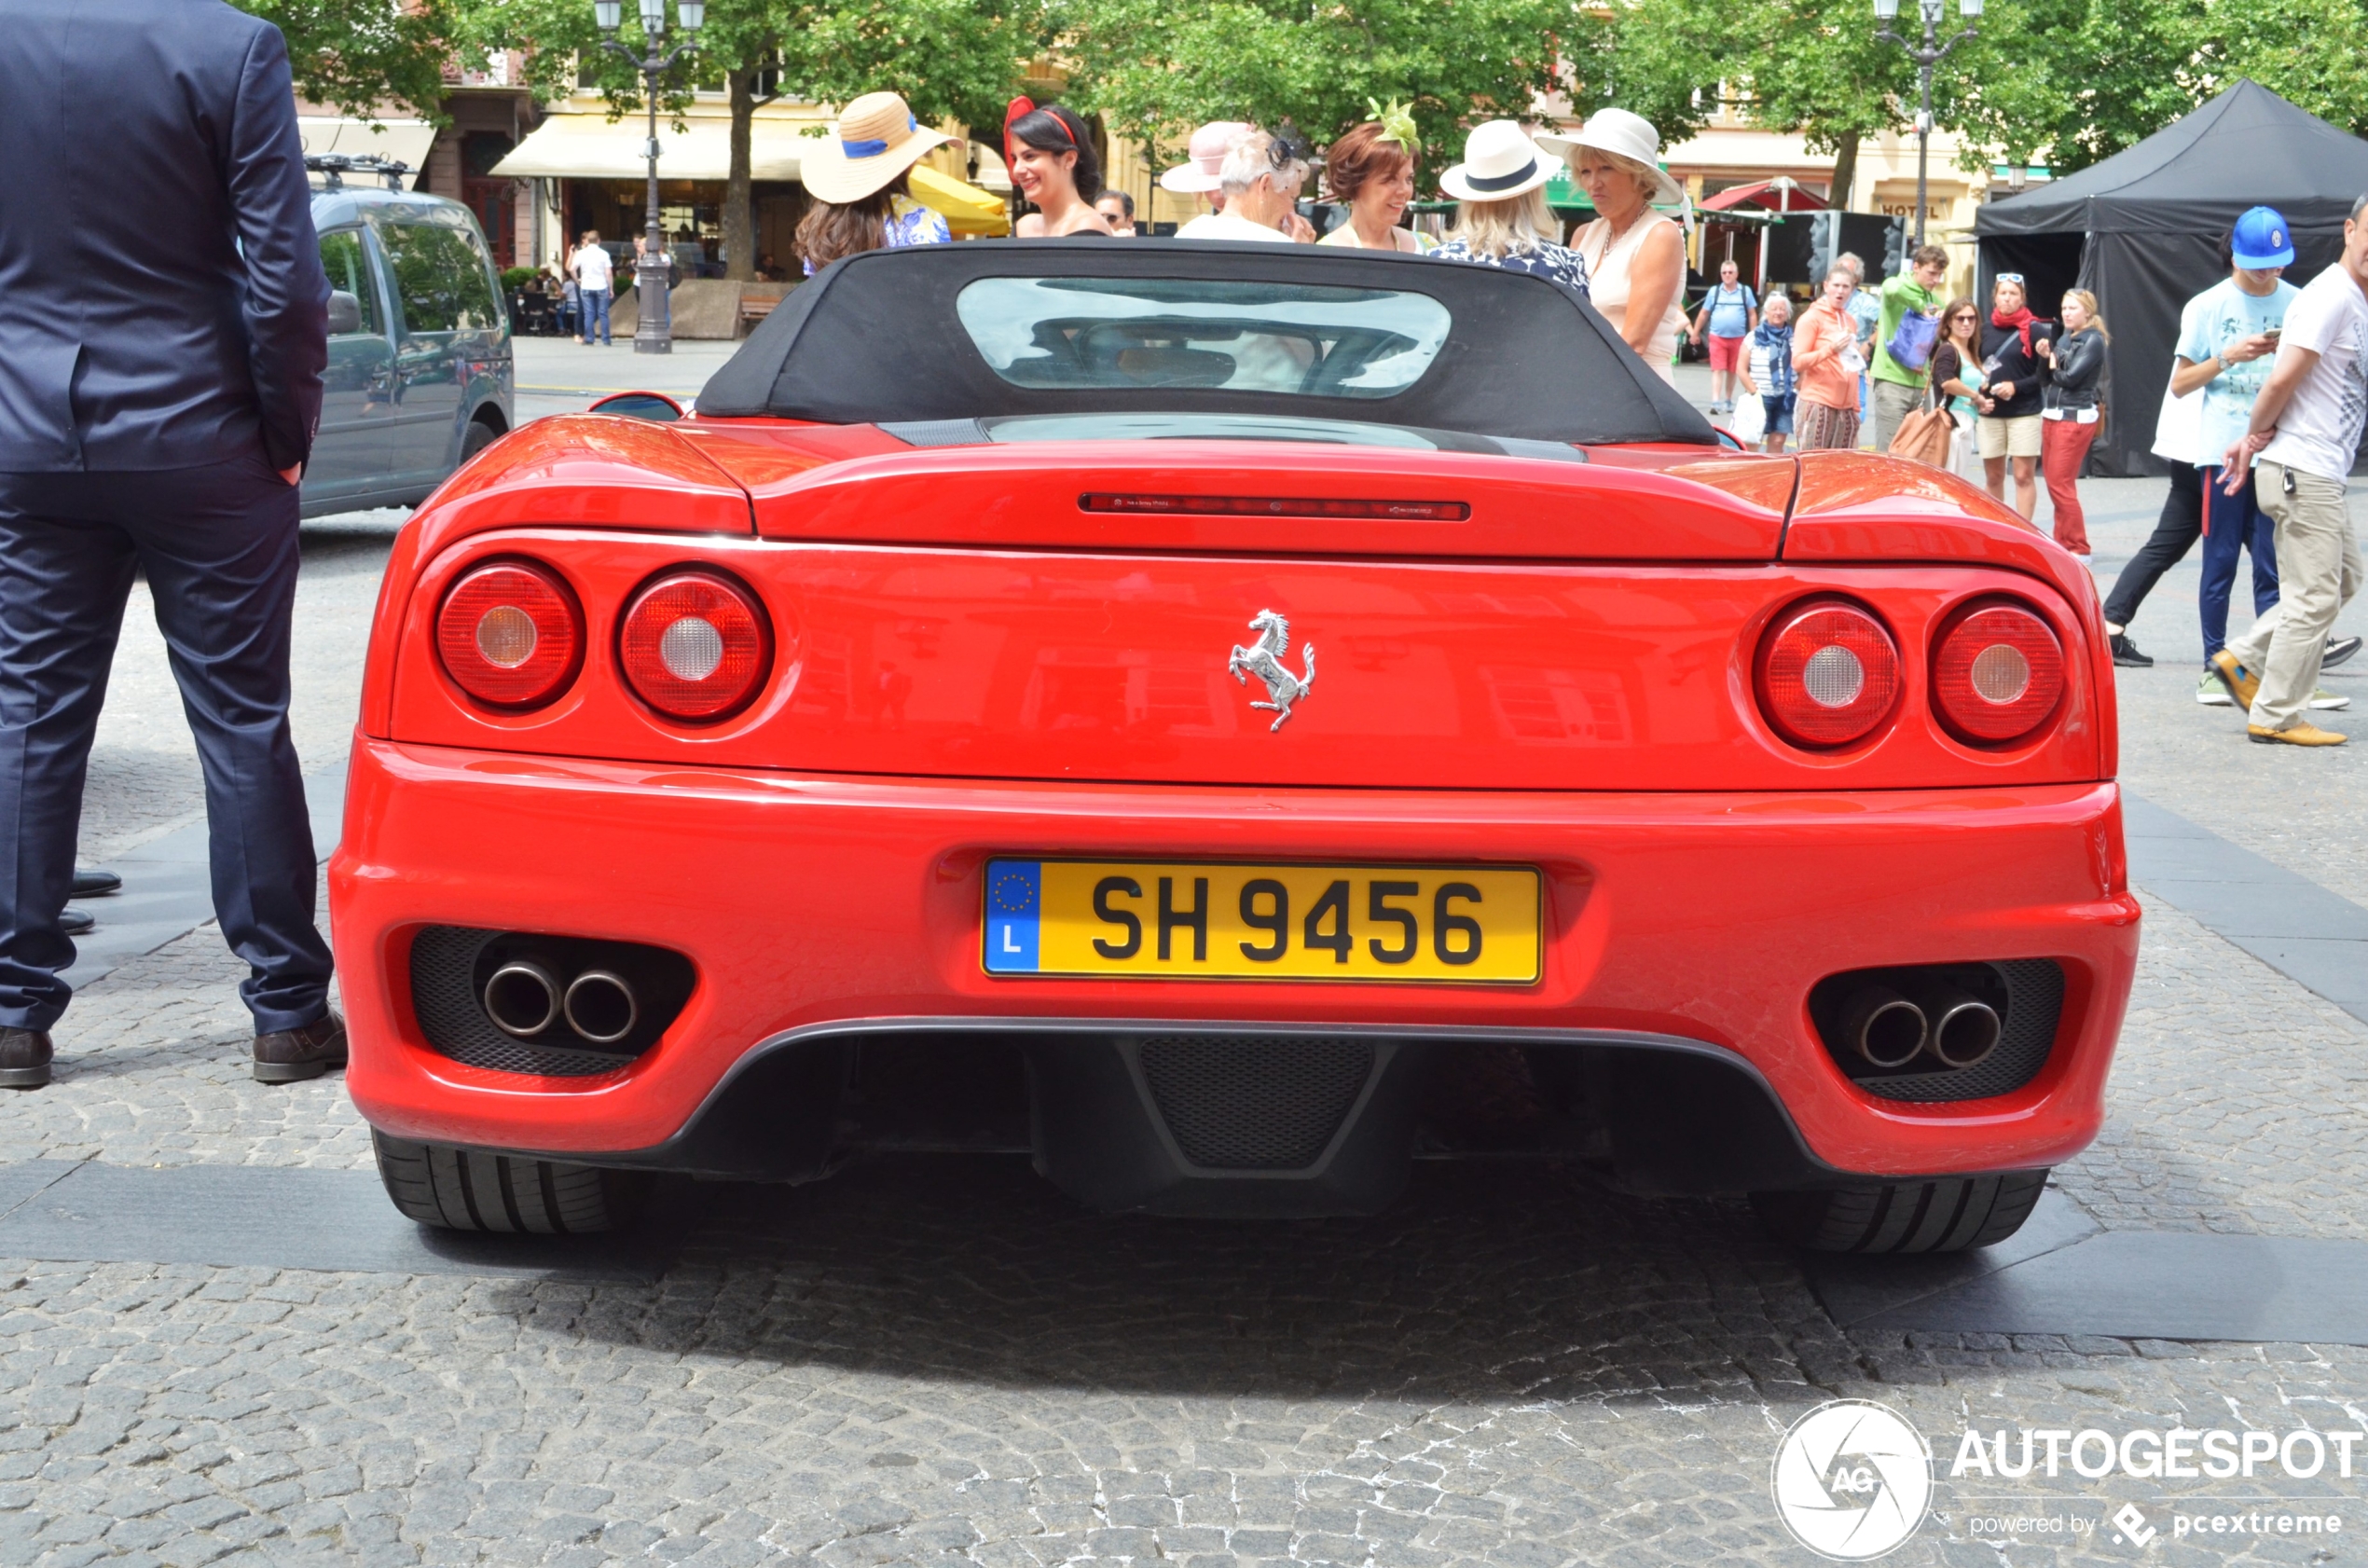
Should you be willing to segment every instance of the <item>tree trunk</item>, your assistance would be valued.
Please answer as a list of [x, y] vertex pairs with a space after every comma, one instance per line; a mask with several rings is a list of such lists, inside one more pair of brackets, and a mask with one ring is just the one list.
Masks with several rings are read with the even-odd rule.
[[753, 64], [731, 69], [727, 74], [730, 101], [729, 163], [722, 216], [723, 244], [728, 280], [753, 282], [758, 277], [751, 172], [752, 119], [757, 99], [756, 85], [762, 65]]
[[1829, 205], [1836, 211], [1849, 210], [1854, 183], [1860, 139], [1858, 131], [1842, 131], [1837, 138], [1837, 147]]

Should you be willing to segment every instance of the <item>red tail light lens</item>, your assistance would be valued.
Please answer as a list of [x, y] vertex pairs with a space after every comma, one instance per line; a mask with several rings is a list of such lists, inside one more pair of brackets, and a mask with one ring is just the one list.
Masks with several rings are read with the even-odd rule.
[[1854, 606], [1828, 601], [1796, 608], [1782, 614], [1762, 643], [1756, 669], [1757, 693], [1766, 718], [1782, 736], [1798, 745], [1822, 748], [1845, 745], [1866, 736], [1893, 710], [1901, 685], [1898, 653], [1887, 631], [1871, 614]]
[[1944, 723], [1963, 740], [1993, 744], [2018, 740], [2037, 731], [2055, 711], [2064, 688], [2063, 653], [2054, 631], [2037, 612], [2019, 605], [1992, 603], [1962, 616], [1944, 631], [1935, 648], [1933, 681], [1934, 704]]
[[642, 700], [665, 715], [684, 720], [723, 718], [744, 704], [763, 682], [770, 659], [767, 622], [755, 598], [737, 584], [700, 571], [667, 575], [641, 589], [628, 607], [623, 622], [621, 661], [626, 681]]
[[571, 595], [554, 573], [530, 562], [495, 562], [465, 573], [447, 596], [437, 620], [437, 647], [447, 674], [471, 696], [490, 706], [523, 709], [546, 704], [566, 688], [580, 666], [584, 640], [581, 614]]

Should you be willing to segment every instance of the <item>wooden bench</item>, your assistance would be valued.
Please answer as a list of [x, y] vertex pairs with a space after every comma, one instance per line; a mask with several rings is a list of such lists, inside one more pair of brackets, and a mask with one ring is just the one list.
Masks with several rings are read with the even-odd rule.
[[761, 296], [751, 296], [743, 295], [738, 306], [738, 322], [740, 332], [743, 337], [770, 314], [781, 301], [777, 297]]

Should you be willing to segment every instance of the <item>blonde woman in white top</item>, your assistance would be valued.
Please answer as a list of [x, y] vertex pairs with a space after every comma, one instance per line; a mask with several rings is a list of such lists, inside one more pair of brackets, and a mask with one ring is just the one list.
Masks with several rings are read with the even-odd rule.
[[1653, 211], [1652, 203], [1681, 201], [1684, 193], [1659, 165], [1660, 147], [1657, 130], [1639, 116], [1618, 109], [1604, 109], [1590, 118], [1579, 131], [1567, 135], [1538, 135], [1539, 145], [1563, 154], [1600, 215], [1574, 237], [1573, 247], [1586, 263], [1592, 302], [1627, 341], [1664, 380], [1673, 381], [1672, 364], [1685, 321], [1681, 297], [1685, 268], [1684, 231], [1677, 223]]

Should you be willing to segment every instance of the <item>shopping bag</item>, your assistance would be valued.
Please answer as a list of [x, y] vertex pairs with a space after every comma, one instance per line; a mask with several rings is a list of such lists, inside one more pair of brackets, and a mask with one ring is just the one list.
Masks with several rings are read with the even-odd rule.
[[1759, 396], [1747, 394], [1739, 397], [1728, 426], [1729, 433], [1747, 447], [1755, 447], [1761, 443], [1766, 433], [1766, 419], [1765, 405]]

